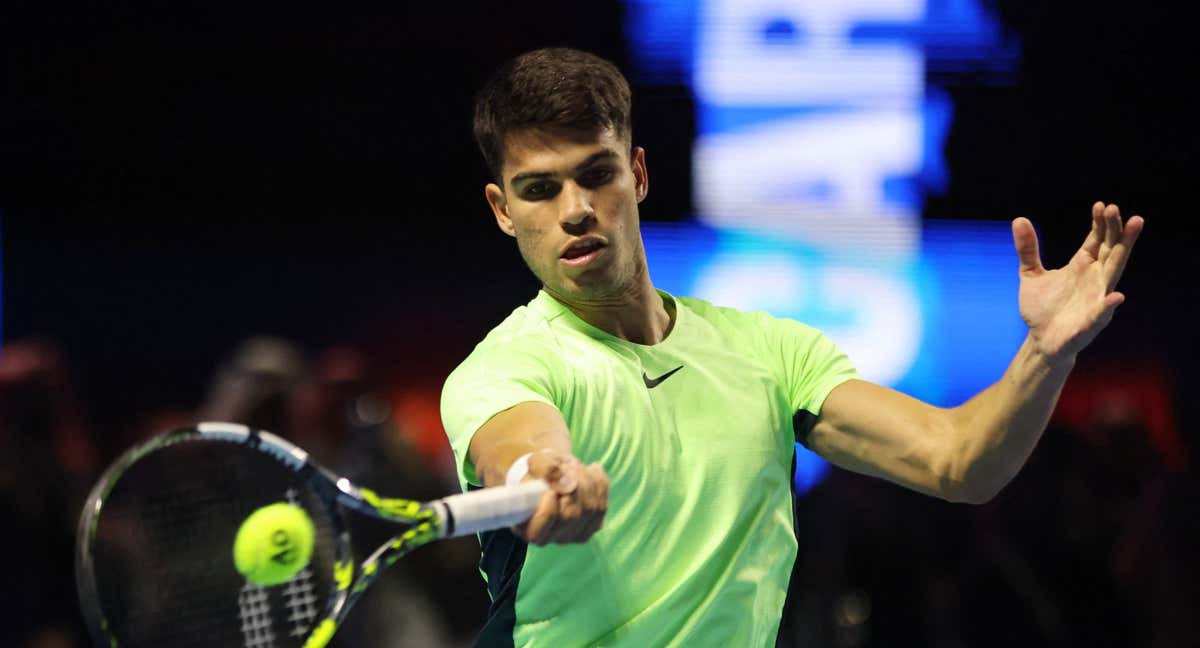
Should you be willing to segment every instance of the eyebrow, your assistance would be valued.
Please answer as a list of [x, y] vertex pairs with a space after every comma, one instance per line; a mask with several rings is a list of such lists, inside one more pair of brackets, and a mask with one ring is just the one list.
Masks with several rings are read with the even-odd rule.
[[[583, 161], [575, 166], [573, 171], [578, 172], [602, 160], [619, 157], [619, 154], [614, 150], [610, 148], [606, 148], [591, 155]], [[555, 174], [551, 172], [541, 171], [530, 171], [517, 174], [510, 179], [509, 184], [514, 187], [520, 182], [529, 180], [549, 178], [554, 176]]]

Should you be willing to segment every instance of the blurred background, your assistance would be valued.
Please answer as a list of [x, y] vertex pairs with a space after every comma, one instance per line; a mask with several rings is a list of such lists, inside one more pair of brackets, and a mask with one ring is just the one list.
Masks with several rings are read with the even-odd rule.
[[[382, 492], [433, 498], [457, 487], [437, 411], [441, 381], [485, 333], [538, 289], [509, 239], [497, 230], [481, 194], [487, 175], [471, 136], [471, 96], [501, 61], [534, 47], [566, 45], [590, 50], [618, 63], [634, 85], [634, 141], [646, 150], [653, 190], [641, 209], [652, 277], [665, 290], [801, 319], [824, 329], [847, 350], [865, 376], [941, 405], [955, 405], [999, 377], [1025, 332], [1016, 310], [1016, 263], [1007, 222], [1026, 215], [1039, 227], [1046, 266], [1062, 266], [1086, 236], [1091, 202], [1112, 201], [1149, 223], [1120, 287], [1129, 296], [1112, 324], [1081, 357], [1049, 429], [1029, 465], [997, 499], [981, 508], [946, 504], [834, 469], [800, 449], [795, 484], [800, 551], [780, 635], [780, 646], [1195, 646], [1194, 613], [1200, 609], [1196, 467], [1196, 384], [1194, 223], [1200, 55], [1188, 21], [1168, 6], [964, 0], [735, 0], [300, 5], [49, 1], [6, 4], [0, 127], [0, 512], [13, 562], [0, 601], [0, 645], [43, 648], [87, 645], [75, 603], [71, 551], [78, 508], [99, 471], [123, 448], [153, 433], [201, 418], [239, 420], [276, 430], [311, 450], [321, 461]], [[339, 646], [468, 646], [487, 609], [474, 540], [428, 546], [400, 565], [356, 610]]]

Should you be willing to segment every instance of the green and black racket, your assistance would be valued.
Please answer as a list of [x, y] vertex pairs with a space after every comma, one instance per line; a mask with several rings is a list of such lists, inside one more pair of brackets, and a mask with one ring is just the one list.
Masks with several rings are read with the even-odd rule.
[[[547, 487], [540, 481], [481, 490], [429, 502], [383, 498], [312, 462], [305, 451], [268, 432], [228, 423], [206, 423], [165, 433], [128, 450], [102, 475], [84, 506], [77, 533], [76, 570], [80, 602], [92, 637], [100, 646], [143, 648], [319, 648], [326, 645], [353, 604], [383, 569], [414, 548], [440, 538], [460, 536], [521, 523], [531, 516]], [[233, 539], [244, 518], [262, 506], [285, 500], [307, 511], [316, 531], [312, 561], [289, 581], [269, 588], [250, 583], [235, 569], [232, 556]], [[396, 524], [399, 532], [359, 564], [353, 553], [347, 517], [351, 512]]]

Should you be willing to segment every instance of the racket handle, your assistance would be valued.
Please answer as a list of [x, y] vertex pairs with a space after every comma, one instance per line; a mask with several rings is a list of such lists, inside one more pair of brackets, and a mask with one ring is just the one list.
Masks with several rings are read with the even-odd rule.
[[444, 537], [454, 537], [467, 535], [522, 523], [530, 518], [548, 487], [543, 480], [532, 480], [513, 486], [498, 486], [447, 497], [433, 503], [443, 509]]

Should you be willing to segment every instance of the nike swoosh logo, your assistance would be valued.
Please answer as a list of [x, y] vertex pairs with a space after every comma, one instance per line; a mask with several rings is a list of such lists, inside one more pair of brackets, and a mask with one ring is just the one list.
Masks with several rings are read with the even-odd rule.
[[643, 376], [644, 382], [647, 388], [651, 389], [657, 386], [679, 370], [683, 368], [683, 365], [680, 366], [657, 378], [652, 379], [643, 371]]

